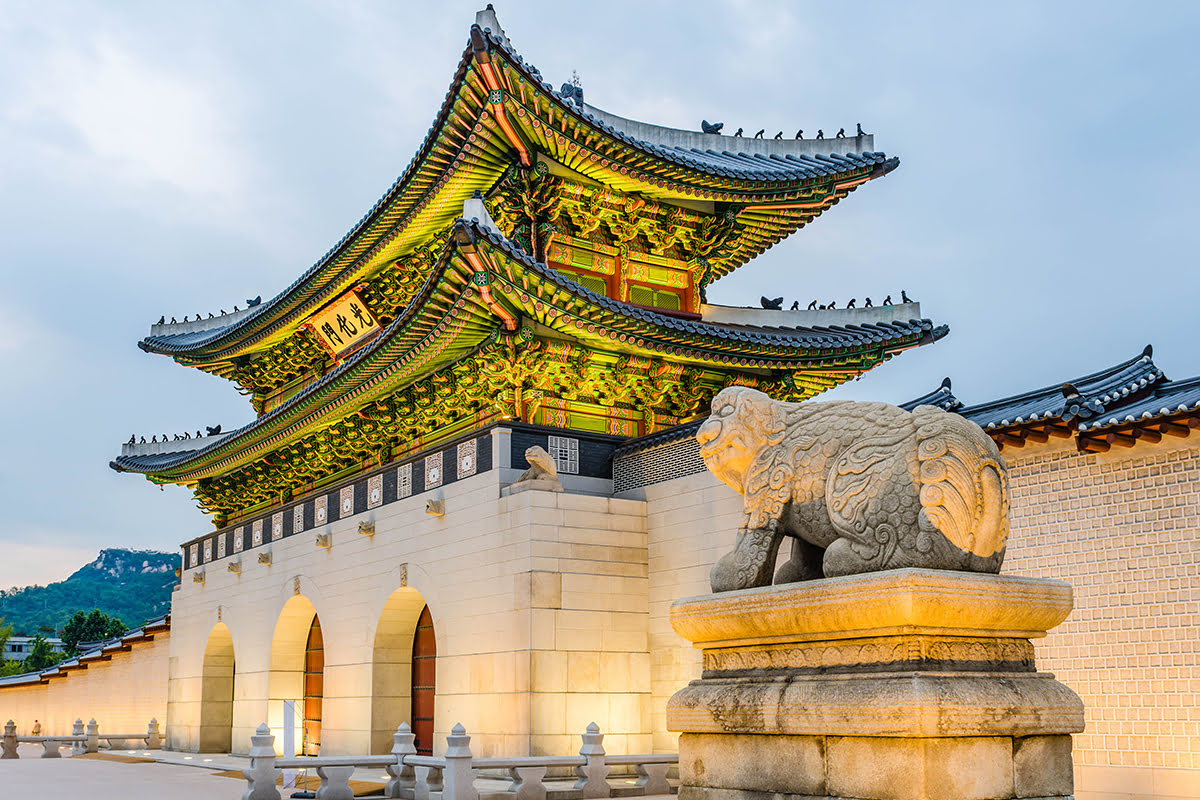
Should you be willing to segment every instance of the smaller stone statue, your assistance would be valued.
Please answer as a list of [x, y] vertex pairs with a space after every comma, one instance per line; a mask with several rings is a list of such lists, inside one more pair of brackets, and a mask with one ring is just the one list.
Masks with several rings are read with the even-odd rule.
[[782, 538], [793, 537], [792, 556], [774, 575], [775, 584], [908, 567], [997, 573], [1003, 560], [1008, 532], [1007, 470], [995, 444], [975, 423], [934, 406], [921, 406], [910, 412], [884, 403], [826, 402], [783, 403], [748, 387], [729, 387], [712, 400], [712, 414], [696, 433], [704, 463], [717, 477], [743, 495], [745, 516], [733, 551], [722, 557], [710, 572], [713, 592], [769, 585]]
[[539, 480], [558, 482], [557, 466], [555, 460], [544, 448], [535, 445], [527, 448], [524, 455], [530, 466], [525, 472], [520, 475], [515, 483]]

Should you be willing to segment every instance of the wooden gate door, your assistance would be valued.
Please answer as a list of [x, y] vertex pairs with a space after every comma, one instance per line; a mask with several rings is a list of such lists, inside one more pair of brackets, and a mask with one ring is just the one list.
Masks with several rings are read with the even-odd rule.
[[317, 756], [320, 750], [323, 691], [323, 672], [324, 664], [323, 641], [319, 619], [314, 616], [307, 640], [305, 655], [304, 681], [303, 752], [305, 756]]
[[436, 661], [436, 649], [434, 629], [430, 613], [427, 606], [421, 612], [414, 636], [412, 653], [411, 726], [415, 735], [415, 746], [419, 754], [432, 755], [434, 716]]

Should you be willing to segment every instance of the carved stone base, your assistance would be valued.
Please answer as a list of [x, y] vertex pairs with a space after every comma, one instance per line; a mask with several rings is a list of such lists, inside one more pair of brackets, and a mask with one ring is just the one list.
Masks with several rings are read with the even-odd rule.
[[1049, 674], [1035, 672], [1030, 638], [1042, 637], [1071, 611], [1071, 588], [1063, 582], [972, 573], [906, 569], [695, 597], [678, 601], [671, 610], [674, 629], [704, 651], [704, 674], [672, 697], [667, 710], [668, 729], [680, 732], [680, 797], [685, 800], [777, 800], [781, 797], [870, 800], [998, 800], [1009, 798], [1064, 798], [1073, 795], [1070, 734], [1083, 730], [1083, 707], [1077, 695]]

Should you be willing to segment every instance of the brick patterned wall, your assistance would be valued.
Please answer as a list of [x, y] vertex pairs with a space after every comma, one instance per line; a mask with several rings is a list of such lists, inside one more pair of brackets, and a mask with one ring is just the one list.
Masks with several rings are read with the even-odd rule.
[[1037, 644], [1038, 668], [1052, 672], [1081, 696], [1086, 710], [1086, 731], [1075, 739], [1076, 764], [1200, 769], [1200, 553], [1200, 448], [1171, 449], [1142, 445], [1135, 450], [1098, 456], [1060, 450], [1027, 455], [1006, 449], [1012, 484], [1012, 531], [1003, 573], [1063, 579], [1075, 588], [1075, 610], [1063, 625]]

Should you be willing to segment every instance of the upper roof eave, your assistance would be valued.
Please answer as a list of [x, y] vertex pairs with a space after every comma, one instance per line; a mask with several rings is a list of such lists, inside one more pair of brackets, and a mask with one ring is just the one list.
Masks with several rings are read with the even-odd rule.
[[[762, 153], [701, 152], [661, 146], [629, 135], [568, 100], [541, 79], [540, 71], [525, 62], [504, 37], [484, 31], [477, 24], [472, 26], [470, 39], [441, 109], [418, 151], [405, 170], [382, 197], [337, 244], [285, 290], [227, 325], [203, 330], [147, 336], [138, 345], [146, 352], [165, 354], [194, 365], [224, 361], [257, 348], [262, 333], [278, 326], [290, 327], [288, 320], [299, 302], [321, 293], [326, 285], [345, 283], [340, 272], [329, 274], [333, 264], [384, 215], [385, 210], [405, 196], [411, 182], [438, 139], [464, 87], [469, 68], [483, 53], [500, 52], [508, 63], [528, 76], [559, 110], [598, 132], [646, 155], [703, 174], [745, 181], [787, 182], [812, 179], [829, 180], [842, 173], [869, 170], [865, 180], [885, 175], [897, 166], [899, 160], [877, 152], [838, 153], [846, 144], [831, 144], [829, 153], [797, 156], [786, 151], [796, 148], [788, 142], [779, 145], [780, 152], [765, 158]], [[742, 140], [736, 137], [698, 134], [718, 140], [716, 144], [732, 145]], [[746, 164], [724, 164], [731, 157]], [[830, 143], [852, 141], [828, 139]]]

